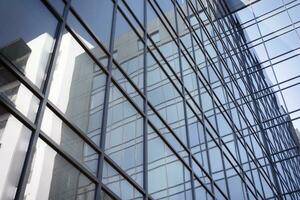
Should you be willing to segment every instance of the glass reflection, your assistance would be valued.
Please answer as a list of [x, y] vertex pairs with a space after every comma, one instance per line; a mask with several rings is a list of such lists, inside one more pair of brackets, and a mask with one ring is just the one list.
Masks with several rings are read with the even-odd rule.
[[102, 190], [101, 192], [102, 194], [103, 200], [114, 200], [111, 196], [107, 195], [109, 194], [107, 193], [106, 192]]
[[57, 116], [48, 108], [46, 108], [43, 118], [41, 129], [50, 137], [57, 143], [61, 146], [63, 150], [64, 150], [85, 166], [92, 172], [96, 175], [97, 169], [98, 159], [98, 155], [93, 148], [86, 143], [69, 127]]
[[106, 137], [106, 143], [105, 150], [108, 155], [118, 164], [135, 180], [142, 186], [143, 184], [143, 175], [142, 177], [143, 169], [143, 119], [115, 86], [111, 87], [108, 113], [108, 117]]
[[40, 101], [37, 97], [32, 94], [32, 92], [19, 81], [16, 76], [15, 76], [1, 64], [0, 65], [0, 98], [3, 98], [15, 106], [18, 110], [32, 121], [34, 122], [37, 112]]
[[157, 199], [188, 200], [192, 199], [191, 195], [191, 191], [190, 172], [186, 169], [182, 163], [175, 155], [167, 146], [159, 136], [150, 128], [148, 130], [148, 178], [149, 192], [153, 198]]
[[88, 55], [84, 50], [68, 32], [64, 33], [62, 38], [62, 42], [59, 51], [59, 56], [56, 63], [50, 90], [49, 98], [74, 124], [85, 132], [96, 144], [100, 145], [100, 137], [102, 120], [103, 106], [105, 88], [106, 76]]
[[113, 4], [111, 0], [100, 0], [102, 1], [94, 0], [83, 1], [77, 0], [75, 0], [71, 2], [71, 3], [75, 10], [88, 25], [95, 34], [100, 38], [101, 42], [102, 42], [108, 47], [110, 39], [111, 31], [112, 18], [113, 8]]
[[90, 200], [94, 199], [95, 184], [69, 163], [64, 159], [55, 151], [44, 142], [39, 139], [37, 144], [36, 149], [34, 156], [29, 178], [26, 186], [25, 195], [25, 200], [46, 199], [65, 200], [82, 199], [86, 200]]
[[116, 194], [123, 200], [142, 200], [143, 198], [141, 194], [122, 176], [105, 161], [104, 160], [103, 173], [103, 183]]
[[0, 106], [0, 158], [1, 162], [0, 167], [1, 174], [0, 183], [0, 200], [10, 200], [14, 198], [22, 168], [30, 138], [32, 132], [27, 128], [6, 110], [4, 107]]
[[[0, 11], [3, 17], [0, 20], [1, 27], [0, 32], [0, 53], [8, 59], [27, 77], [40, 88], [44, 80], [45, 72], [48, 63], [49, 57], [52, 53], [57, 22], [56, 20], [46, 8], [41, 1], [35, 0], [21, 1], [23, 0], [12, 0], [8, 1], [0, 1]], [[6, 22], [9, 18], [9, 23]]]
[[118, 12], [116, 18], [116, 30], [114, 44], [114, 52], [113, 56], [121, 66], [122, 68], [127, 74], [134, 83], [143, 91], [143, 80], [144, 56], [143, 52], [144, 44], [129, 25], [120, 12]]
[[[169, 79], [158, 64], [150, 54], [147, 54], [147, 59], [148, 63], [147, 70], [147, 76], [148, 80], [147, 83], [148, 97], [149, 101], [172, 128], [176, 135], [181, 139], [184, 144], [186, 144], [186, 135], [184, 118], [184, 114], [182, 98]], [[154, 115], [149, 108], [149, 116]]]

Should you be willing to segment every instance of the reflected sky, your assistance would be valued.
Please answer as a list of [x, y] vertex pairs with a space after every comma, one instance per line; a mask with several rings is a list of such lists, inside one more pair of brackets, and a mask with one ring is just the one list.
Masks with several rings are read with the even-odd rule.
[[[300, 79], [300, 69], [299, 65], [300, 61], [299, 50], [300, 44], [299, 23], [300, 18], [299, 11], [300, 6], [288, 0], [263, 0], [238, 12], [238, 16], [242, 22], [249, 40], [254, 48], [257, 56], [262, 64], [268, 77], [273, 88], [280, 103], [287, 112], [292, 112], [300, 108], [300, 85], [299, 87]], [[294, 126], [300, 130], [300, 120], [293, 121]], [[300, 116], [300, 111], [291, 114], [292, 119], [296, 118]], [[253, 19], [253, 16], [258, 17], [256, 23]], [[266, 12], [272, 12], [266, 16], [263, 16]], [[265, 44], [257, 45], [257, 44], [265, 42]], [[264, 38], [260, 39], [261, 35]], [[272, 15], [272, 17], [267, 17]]]

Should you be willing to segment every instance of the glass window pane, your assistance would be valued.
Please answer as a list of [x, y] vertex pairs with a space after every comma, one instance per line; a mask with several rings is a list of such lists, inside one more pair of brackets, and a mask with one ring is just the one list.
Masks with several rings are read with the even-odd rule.
[[93, 200], [94, 196], [95, 184], [69, 163], [61, 156], [44, 142], [39, 139], [37, 143], [36, 150], [31, 168], [31, 173], [28, 180], [26, 187], [25, 194], [25, 199], [44, 199], [67, 200], [82, 199], [89, 200]]
[[111, 87], [108, 113], [108, 117], [106, 137], [106, 141], [105, 152], [123, 169], [135, 180], [142, 186], [143, 184], [143, 177], [142, 173], [143, 167], [143, 118], [137, 112], [134, 108], [126, 99], [115, 86]]
[[108, 0], [100, 0], [102, 1], [94, 0], [82, 1], [78, 0], [74, 0], [73, 2], [72, 0], [72, 5], [82, 18], [88, 25], [91, 30], [95, 33], [104, 44], [107, 48], [108, 47], [110, 39], [111, 30], [112, 18], [113, 9], [113, 5], [112, 1]]
[[20, 0], [12, 0], [8, 1], [0, 1], [0, 11], [2, 16], [0, 20], [1, 27], [0, 32], [0, 53], [10, 60], [11, 62], [15, 64], [17, 68], [35, 84], [40, 88], [44, 80], [45, 71], [48, 61], [53, 49], [54, 40], [57, 25], [57, 21], [41, 2], [38, 0], [30, 0], [26, 1]]
[[16, 76], [15, 76], [1, 64], [0, 65], [0, 93], [1, 97], [7, 100], [15, 106], [18, 110], [32, 121], [34, 121], [37, 113], [38, 108], [40, 101], [37, 97], [33, 95], [33, 93], [18, 80]]
[[0, 158], [1, 162], [0, 167], [1, 174], [0, 183], [0, 200], [9, 200], [14, 198], [22, 168], [30, 138], [32, 132], [27, 128], [12, 115], [3, 107], [0, 104]]
[[68, 16], [67, 21], [68, 25], [70, 25], [72, 30], [79, 40], [84, 44], [86, 48], [88, 48], [98, 61], [106, 67], [107, 65], [108, 60], [107, 56], [102, 48], [99, 47], [97, 43], [87, 31], [80, 23], [75, 16], [71, 13], [69, 13]]
[[140, 39], [129, 25], [120, 12], [118, 12], [116, 18], [116, 30], [114, 42], [114, 52], [114, 57], [121, 66], [122, 68], [139, 88], [142, 90], [143, 86], [143, 71], [144, 65], [143, 46], [140, 51], [138, 46], [138, 42], [140, 41], [139, 45], [144, 46]]
[[[56, 63], [50, 90], [49, 99], [66, 115], [68, 119], [85, 132], [90, 138], [98, 137], [101, 132], [102, 117], [105, 88], [106, 76], [87, 54], [83, 49], [68, 32], [63, 34], [60, 50], [60, 53]], [[101, 141], [95, 141], [97, 145]]]
[[184, 166], [182, 163], [175, 155], [167, 146], [159, 136], [149, 126], [148, 133], [148, 178], [149, 192], [153, 198], [158, 199], [184, 199], [188, 200], [191, 199], [191, 194], [190, 173]]
[[[43, 118], [41, 129], [50, 137], [61, 146], [63, 150], [64, 150], [85, 166], [92, 172], [95, 174], [97, 173], [98, 155], [94, 149], [86, 143], [69, 127], [57, 116], [48, 108], [46, 108]], [[99, 142], [99, 137], [96, 137], [96, 142]]]
[[131, 200], [133, 199], [138, 200], [142, 200], [143, 198], [141, 194], [122, 176], [105, 161], [104, 160], [103, 173], [103, 183], [111, 190], [123, 200]]

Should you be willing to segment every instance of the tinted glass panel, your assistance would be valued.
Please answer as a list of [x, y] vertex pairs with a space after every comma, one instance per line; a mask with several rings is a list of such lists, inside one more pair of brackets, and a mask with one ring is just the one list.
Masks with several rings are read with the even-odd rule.
[[183, 164], [167, 146], [159, 136], [149, 127], [148, 140], [148, 176], [149, 194], [156, 199], [170, 198], [173, 199], [184, 199], [188, 200], [191, 199], [191, 193], [190, 176], [189, 171], [185, 168]]
[[100, 0], [102, 1], [94, 0], [82, 1], [78, 0], [74, 0], [73, 2], [72, 0], [72, 5], [82, 18], [88, 25], [93, 32], [98, 36], [101, 41], [102, 42], [108, 47], [109, 42], [110, 40], [111, 26], [112, 22], [113, 4], [111, 0]]
[[36, 120], [35, 119], [38, 108], [40, 101], [37, 97], [32, 94], [32, 92], [19, 81], [16, 76], [15, 76], [5, 67], [4, 67], [1, 62], [0, 67], [0, 93], [1, 97], [0, 98], [2, 98], [8, 101], [16, 107], [21, 113], [27, 117], [32, 121]]
[[94, 196], [95, 184], [85, 176], [73, 166], [64, 159], [56, 152], [44, 142], [42, 140], [38, 140], [34, 157], [33, 163], [31, 167], [31, 173], [28, 180], [26, 187], [25, 194], [25, 199], [46, 199], [65, 200], [82, 199], [89, 200], [93, 200]]
[[[95, 174], [97, 169], [98, 159], [98, 155], [94, 149], [91, 146], [84, 142], [82, 138], [81, 138], [69, 127], [57, 116], [49, 109], [47, 107], [44, 114], [42, 123], [41, 128], [47, 135], [61, 146], [63, 150], [64, 150], [72, 156], [79, 162], [86, 166], [89, 170]], [[95, 142], [99, 142], [99, 138], [97, 137], [98, 140]]]
[[[26, 1], [20, 0], [12, 0], [8, 1], [0, 1], [0, 12], [2, 16], [0, 20], [1, 27], [0, 32], [0, 53], [13, 62], [20, 71], [39, 87], [42, 85], [44, 79], [46, 66], [47, 66], [49, 58], [52, 52], [57, 22], [53, 16], [39, 0], [30, 0]], [[9, 18], [9, 23], [6, 22]]]
[[49, 98], [75, 125], [83, 130], [89, 137], [93, 138], [96, 143], [99, 144], [100, 140], [99, 141], [101, 130], [103, 105], [106, 77], [100, 69], [87, 54], [83, 49], [67, 31], [63, 36], [60, 50], [60, 54], [56, 62], [54, 74], [51, 84]]
[[135, 180], [142, 186], [143, 184], [142, 178], [143, 162], [143, 119], [132, 106], [115, 86], [112, 86], [110, 93], [110, 98], [109, 102], [108, 115], [107, 129], [106, 136], [106, 143], [105, 150], [108, 155], [118, 164]]
[[122, 176], [113, 168], [105, 161], [104, 160], [103, 173], [103, 183], [107, 185], [107, 187], [113, 191], [116, 194], [123, 200], [131, 200], [133, 199], [138, 200], [142, 200], [143, 198], [141, 194]]
[[3, 107], [0, 104], [0, 158], [1, 162], [0, 167], [1, 174], [0, 185], [0, 200], [9, 200], [14, 198], [22, 168], [30, 138], [32, 132], [27, 128], [13, 116]]

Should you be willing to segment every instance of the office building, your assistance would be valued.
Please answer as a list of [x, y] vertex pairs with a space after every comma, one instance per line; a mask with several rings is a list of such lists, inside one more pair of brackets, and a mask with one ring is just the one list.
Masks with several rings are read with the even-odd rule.
[[[296, 65], [299, 54], [300, 40], [297, 19], [300, 0], [263, 0], [259, 1], [241, 0], [85, 0], [13, 0], [0, 2], [1, 17], [0, 44], [0, 117], [0, 199], [7, 199], [100, 200], [120, 199], [124, 200], [153, 199], [161, 200], [236, 199], [300, 199], [300, 153], [298, 116], [300, 107], [295, 90], [300, 83]], [[280, 37], [285, 37], [288, 46], [268, 42]], [[294, 72], [277, 71], [277, 65], [294, 67]]]

